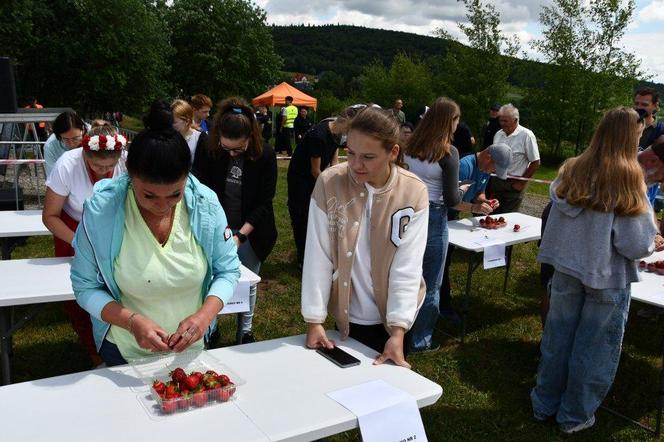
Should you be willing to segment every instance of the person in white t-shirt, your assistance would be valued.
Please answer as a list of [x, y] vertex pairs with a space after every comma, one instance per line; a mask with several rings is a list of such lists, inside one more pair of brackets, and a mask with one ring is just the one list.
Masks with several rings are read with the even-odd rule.
[[[124, 148], [127, 142], [124, 136], [117, 134], [116, 130], [109, 122], [103, 122], [98, 126], [93, 128], [82, 140], [82, 147], [72, 149], [62, 154], [54, 166], [46, 182], [46, 192], [43, 213], [43, 223], [53, 233], [55, 257], [74, 256], [74, 250], [71, 245], [75, 231], [81, 219], [85, 200], [92, 196], [94, 184], [101, 179], [119, 176], [125, 171], [124, 160]], [[74, 301], [65, 302], [65, 308], [73, 327], [90, 356], [94, 367], [102, 363], [101, 359], [96, 352], [89, 315]]]
[[176, 99], [171, 104], [171, 109], [173, 113], [174, 121], [173, 127], [183, 136], [189, 147], [191, 153], [192, 163], [196, 152], [199, 146], [203, 146], [208, 140], [208, 136], [206, 132], [201, 132], [194, 122], [194, 112], [192, 107], [187, 101]]
[[[533, 176], [540, 165], [540, 157], [536, 138], [532, 131], [519, 124], [519, 110], [510, 103], [500, 107], [498, 117], [501, 130], [495, 133], [493, 144], [502, 143], [506, 144], [511, 148], [512, 154], [511, 166], [508, 170], [508, 176], [529, 178]], [[522, 201], [527, 181], [508, 178], [504, 180], [492, 177], [491, 186], [493, 197], [499, 200], [500, 206], [494, 213], [505, 213], [518, 211]]]

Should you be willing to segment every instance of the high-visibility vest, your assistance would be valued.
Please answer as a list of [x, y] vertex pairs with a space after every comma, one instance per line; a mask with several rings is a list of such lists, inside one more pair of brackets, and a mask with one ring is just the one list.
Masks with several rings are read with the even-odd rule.
[[298, 109], [295, 105], [290, 105], [285, 108], [286, 110], [286, 118], [283, 126], [287, 128], [293, 128], [294, 126], [294, 122], [298, 114]]

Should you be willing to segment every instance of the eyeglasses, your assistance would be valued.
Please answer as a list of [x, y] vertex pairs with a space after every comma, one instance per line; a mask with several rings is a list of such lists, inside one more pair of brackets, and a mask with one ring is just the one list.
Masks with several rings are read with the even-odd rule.
[[219, 140], [219, 145], [224, 151], [229, 152], [235, 152], [240, 153], [246, 151], [248, 147], [249, 141], [248, 139], [244, 144], [243, 146], [237, 147], [230, 147], [226, 146], [220, 141]]

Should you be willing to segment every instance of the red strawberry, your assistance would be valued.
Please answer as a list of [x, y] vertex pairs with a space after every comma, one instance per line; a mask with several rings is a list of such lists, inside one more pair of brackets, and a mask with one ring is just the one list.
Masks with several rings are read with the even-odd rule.
[[156, 393], [161, 396], [163, 395], [166, 389], [166, 385], [161, 381], [157, 379], [153, 382], [152, 386]]
[[226, 387], [223, 387], [219, 392], [219, 399], [223, 402], [228, 401], [230, 398], [232, 394], [230, 389]]
[[648, 263], [647, 266], [647, 270], [650, 272], [654, 272], [656, 271], [656, 267], [654, 263]]
[[195, 406], [200, 407], [204, 407], [208, 400], [208, 393], [201, 387], [199, 387], [194, 391], [193, 396], [193, 402]]
[[178, 367], [170, 373], [170, 375], [173, 381], [180, 383], [181, 382], [186, 378], [186, 374], [184, 370], [183, 369]]
[[221, 375], [217, 377], [217, 381], [222, 385], [220, 386], [225, 386], [231, 383], [231, 382], [228, 376], [224, 374]]
[[519, 224], [515, 224], [513, 230], [515, 231], [513, 232], [518, 232], [520, 230], [520, 226]]
[[485, 219], [481, 218], [479, 221], [480, 226], [484, 226], [486, 224]]
[[193, 395], [190, 391], [186, 390], [188, 391], [181, 391], [181, 396], [178, 398], [177, 403], [179, 409], [186, 410], [190, 408], [192, 406], [193, 402]]
[[502, 217], [499, 217], [498, 222], [500, 223], [504, 223], [505, 221], [504, 217], [500, 216]]
[[180, 396], [180, 393], [176, 386], [172, 384], [168, 384], [165, 389], [164, 396], [167, 399], [172, 399], [176, 398]]
[[162, 412], [165, 414], [171, 414], [175, 412], [177, 407], [177, 403], [174, 399], [170, 401], [163, 401], [161, 407]]
[[643, 260], [642, 259], [639, 263], [639, 267], [642, 269], [646, 268], [646, 264], [647, 265], [645, 261]]
[[214, 370], [208, 370], [204, 373], [207, 375], [211, 375], [215, 377], [219, 376], [218, 375]]
[[195, 374], [191, 374], [185, 378], [183, 383], [185, 384], [188, 390], [194, 390], [199, 384], [202, 378], [202, 375], [199, 379], [199, 377], [194, 375]]
[[221, 389], [221, 385], [218, 381], [214, 380], [212, 380], [205, 383], [204, 386], [207, 391], [209, 391], [209, 394], [210, 400], [215, 400], [219, 398], [219, 390]]

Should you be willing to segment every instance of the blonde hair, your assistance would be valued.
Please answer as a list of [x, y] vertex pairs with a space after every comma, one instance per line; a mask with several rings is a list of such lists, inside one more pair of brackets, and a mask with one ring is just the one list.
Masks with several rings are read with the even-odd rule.
[[193, 109], [191, 105], [187, 102], [180, 99], [175, 99], [171, 104], [171, 109], [173, 113], [174, 117], [180, 118], [185, 121], [188, 128], [198, 128], [198, 126], [194, 123], [193, 118]]
[[405, 149], [405, 153], [412, 157], [425, 161], [432, 162], [437, 162], [449, 154], [452, 145], [453, 129], [454, 120], [460, 118], [460, 109], [456, 102], [449, 98], [445, 97], [439, 97], [433, 103], [428, 110], [423, 116], [408, 142]]
[[617, 107], [606, 112], [599, 123], [588, 147], [581, 155], [569, 159], [561, 166], [558, 176], [559, 183], [555, 190], [557, 197], [566, 199], [569, 204], [601, 212], [625, 216], [634, 216], [647, 212], [650, 208], [645, 196], [646, 190], [643, 172], [637, 160], [638, 130], [638, 115], [633, 109], [626, 107]]

